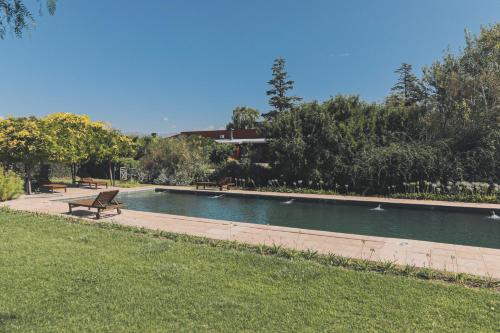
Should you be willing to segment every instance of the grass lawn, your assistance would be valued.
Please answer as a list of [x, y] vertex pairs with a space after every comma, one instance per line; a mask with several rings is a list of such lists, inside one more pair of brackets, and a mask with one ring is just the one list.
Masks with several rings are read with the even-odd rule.
[[325, 266], [306, 260], [291, 261], [282, 258], [207, 246], [184, 241], [162, 240], [128, 231], [69, 222], [60, 218], [4, 211], [0, 211], [0, 331], [38, 332], [73, 331], [117, 332], [170, 331], [312, 331], [396, 331], [474, 332], [500, 330], [500, 293], [484, 289], [471, 289], [455, 285]]

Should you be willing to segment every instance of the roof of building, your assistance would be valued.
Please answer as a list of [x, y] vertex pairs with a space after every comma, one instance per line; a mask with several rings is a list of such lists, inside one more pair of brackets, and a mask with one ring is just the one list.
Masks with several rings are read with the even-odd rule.
[[249, 143], [256, 144], [260, 144], [268, 142], [266, 138], [256, 138], [254, 139], [216, 139], [215, 141], [219, 143], [238, 144]]
[[231, 140], [249, 140], [260, 139], [258, 140], [266, 139], [257, 134], [257, 129], [235, 129], [233, 130], [219, 130], [197, 131], [185, 131], [180, 133], [179, 135], [183, 135], [188, 136], [197, 135], [202, 137], [215, 139], [217, 142], [222, 140], [226, 141]]

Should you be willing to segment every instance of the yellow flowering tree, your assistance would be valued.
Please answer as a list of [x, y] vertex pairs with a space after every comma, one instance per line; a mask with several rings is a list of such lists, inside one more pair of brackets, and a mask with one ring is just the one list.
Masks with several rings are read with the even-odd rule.
[[105, 125], [101, 122], [93, 122], [89, 116], [69, 113], [54, 113], [43, 118], [49, 130], [51, 137], [55, 138], [55, 144], [50, 154], [50, 160], [68, 164], [71, 168], [72, 182], [76, 183], [76, 176], [79, 166], [90, 159], [92, 152], [92, 148], [94, 144], [96, 133], [105, 128]]
[[113, 173], [114, 164], [122, 162], [124, 158], [132, 157], [136, 146], [132, 139], [107, 125], [105, 123], [92, 121], [88, 116], [68, 113], [54, 113], [42, 118], [27, 117], [0, 119], [0, 161], [7, 165], [20, 162], [24, 168], [26, 179], [26, 192], [31, 195], [31, 179], [35, 167], [38, 163], [53, 161], [67, 164], [71, 166], [72, 179], [74, 183], [79, 165], [90, 160], [106, 163], [108, 167], [111, 183], [114, 184]]
[[14, 163], [22, 163], [24, 169], [26, 184], [26, 192], [31, 195], [31, 180], [34, 168], [39, 163], [43, 161], [48, 160], [55, 145], [55, 139], [47, 130], [47, 124], [42, 120], [35, 117], [20, 117], [18, 118], [11, 117], [0, 120], [0, 158], [5, 164]]

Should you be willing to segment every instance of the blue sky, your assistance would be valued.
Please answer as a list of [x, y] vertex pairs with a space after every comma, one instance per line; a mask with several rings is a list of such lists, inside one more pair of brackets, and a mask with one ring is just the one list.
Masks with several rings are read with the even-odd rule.
[[60, 111], [89, 114], [93, 119], [108, 121], [115, 127], [127, 132], [148, 133], [152, 132], [169, 133], [182, 130], [218, 128], [227, 124], [234, 106], [245, 105], [268, 111], [266, 91], [273, 59], [280, 56], [286, 58], [288, 72], [295, 81], [295, 93], [307, 100], [324, 100], [339, 93], [356, 94], [369, 101], [381, 101], [397, 78], [393, 72], [402, 62], [412, 63], [416, 71], [440, 58], [446, 48], [456, 51], [463, 45], [463, 28], [478, 32], [480, 26], [500, 21], [500, 0], [427, 0], [413, 1], [379, 0], [326, 1], [318, 0], [238, 0], [142, 0], [59, 0], [56, 16], [46, 15], [37, 18], [37, 28], [21, 39], [9, 37], [0, 42], [0, 115], [42, 115]]

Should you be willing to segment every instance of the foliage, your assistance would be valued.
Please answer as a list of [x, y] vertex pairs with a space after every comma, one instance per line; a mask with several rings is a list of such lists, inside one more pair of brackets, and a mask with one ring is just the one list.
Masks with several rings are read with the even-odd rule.
[[5, 166], [17, 163], [23, 166], [26, 179], [27, 192], [31, 194], [31, 178], [36, 165], [47, 162], [57, 162], [70, 164], [72, 168], [73, 181], [76, 174], [76, 167], [80, 164], [91, 159], [112, 163], [119, 163], [121, 159], [133, 156], [134, 152], [134, 146], [131, 139], [112, 129], [100, 122], [94, 122], [87, 116], [64, 113], [55, 113], [42, 118], [26, 117], [0, 119], [0, 160]]
[[422, 200], [434, 200], [443, 201], [462, 202], [485, 203], [500, 204], [500, 196], [496, 195], [487, 194], [483, 195], [477, 194], [451, 194], [429, 193], [391, 193], [388, 197], [395, 198], [405, 199]]
[[415, 105], [423, 100], [425, 96], [425, 89], [422, 82], [413, 74], [412, 69], [412, 65], [404, 63], [394, 72], [399, 75], [397, 83], [391, 88], [392, 94], [388, 98], [387, 103], [397, 106], [410, 106]]
[[164, 184], [189, 184], [198, 179], [206, 179], [211, 172], [212, 166], [210, 159], [211, 147], [210, 141], [196, 136], [188, 137], [155, 138], [149, 146], [144, 157], [142, 157], [141, 162], [143, 168], [149, 175], [150, 180], [155, 183]]
[[80, 115], [68, 113], [54, 113], [47, 116], [43, 119], [47, 124], [49, 130], [49, 134], [56, 140], [56, 145], [51, 153], [50, 160], [71, 164], [78, 164], [89, 159], [91, 152], [89, 148], [93, 142], [93, 136], [95, 130], [104, 128], [104, 123], [90, 121], [90, 116], [84, 115]]
[[210, 146], [210, 151], [209, 155], [210, 161], [216, 165], [218, 165], [224, 163], [233, 155], [235, 148], [233, 145], [229, 144], [224, 144], [218, 143], [214, 141], [208, 141]]
[[387, 187], [405, 182], [439, 181], [443, 182], [464, 180], [493, 182], [500, 181], [500, 67], [498, 61], [500, 57], [500, 25], [482, 28], [480, 36], [466, 35], [466, 48], [457, 56], [447, 54], [442, 62], [437, 62], [425, 70], [421, 81], [411, 71], [411, 65], [405, 64], [396, 71], [400, 76], [390, 101], [383, 104], [365, 103], [356, 96], [337, 96], [323, 103], [313, 102], [304, 103], [295, 108], [277, 113], [272, 121], [264, 124], [262, 133], [270, 139], [270, 162], [280, 181], [290, 183], [299, 180], [316, 184], [321, 182], [326, 189], [335, 189], [340, 185], [348, 186], [350, 190], [360, 193], [387, 193]]
[[0, 166], [0, 201], [4, 201], [14, 199], [18, 197], [23, 191], [23, 182], [21, 178], [12, 171], [10, 170], [6, 172]]
[[132, 157], [136, 160], [139, 160], [145, 155], [147, 150], [149, 146], [154, 140], [156, 136], [150, 135], [147, 135], [143, 136], [132, 136], [131, 138], [135, 146], [135, 155]]
[[424, 70], [424, 81], [430, 93], [429, 100], [429, 121], [428, 136], [434, 141], [444, 142], [450, 149], [453, 155], [453, 162], [459, 166], [466, 179], [470, 180], [491, 178], [498, 179], [500, 172], [500, 163], [498, 163], [500, 155], [500, 68], [499, 64], [500, 54], [500, 24], [490, 27], [482, 27], [480, 36], [466, 35], [466, 46], [461, 54], [457, 56], [446, 54], [443, 60], [432, 65]]
[[[34, 25], [34, 18], [31, 11], [25, 3], [27, 2], [23, 0], [0, 0], [0, 39], [4, 39], [6, 32], [13, 31], [16, 37], [22, 37], [23, 31], [28, 30]], [[50, 15], [55, 14], [57, 0], [47, 0], [46, 3], [47, 9]]]
[[107, 164], [110, 179], [113, 186], [115, 182], [113, 170], [114, 168], [114, 164], [130, 163], [130, 157], [135, 155], [135, 146], [133, 141], [130, 137], [121, 134], [118, 130], [112, 129], [106, 126], [99, 126], [94, 128], [90, 148], [90, 154], [94, 161], [101, 162]]
[[56, 138], [50, 135], [47, 130], [47, 122], [34, 117], [24, 117], [16, 118], [10, 117], [5, 119], [0, 119], [0, 160], [5, 164], [22, 163], [26, 178], [26, 191], [31, 194], [31, 178], [35, 165], [49, 158], [53, 149], [56, 145], [55, 140]]
[[0, 119], [0, 155], [3, 162], [10, 163], [21, 162], [27, 164], [29, 168], [37, 162], [50, 156], [51, 149], [55, 143], [55, 138], [50, 135], [46, 130], [47, 124], [43, 121], [34, 117], [24, 117], [16, 118], [11, 117], [4, 119]]
[[223, 163], [218, 165], [212, 176], [213, 180], [221, 179], [225, 177], [229, 177], [233, 178], [236, 185], [245, 188], [255, 188], [264, 184], [273, 176], [272, 169], [266, 166], [252, 163], [247, 159], [244, 158], [240, 161], [231, 159]]
[[96, 134], [105, 128], [104, 123], [91, 121], [90, 117], [86, 115], [80, 115], [68, 113], [53, 113], [42, 119], [47, 125], [47, 133], [54, 139], [55, 143], [49, 157], [51, 161], [64, 163], [70, 165], [73, 182], [76, 180], [77, 167], [84, 162], [89, 160], [96, 151], [94, 147], [96, 138]]
[[260, 117], [260, 112], [255, 109], [243, 106], [244, 107], [236, 107], [233, 111], [231, 122], [227, 124], [226, 128], [229, 130], [232, 129], [251, 129], [256, 128], [258, 124], [258, 120]]
[[293, 88], [294, 81], [288, 79], [288, 74], [285, 70], [285, 61], [283, 58], [279, 58], [274, 61], [272, 68], [272, 74], [273, 78], [267, 83], [272, 87], [266, 92], [269, 97], [270, 95], [269, 105], [274, 109], [262, 116], [268, 119], [273, 119], [278, 114], [285, 111], [289, 111], [293, 109], [296, 103], [302, 99], [297, 96], [287, 96], [287, 91], [292, 90]]

